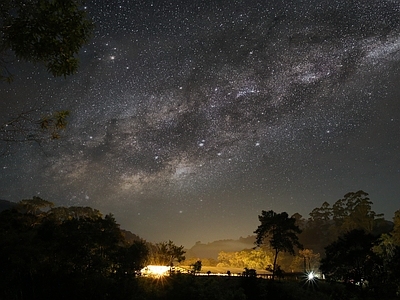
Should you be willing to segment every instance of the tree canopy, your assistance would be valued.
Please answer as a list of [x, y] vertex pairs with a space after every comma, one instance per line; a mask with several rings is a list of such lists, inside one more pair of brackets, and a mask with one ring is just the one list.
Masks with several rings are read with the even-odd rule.
[[178, 246], [174, 244], [170, 239], [168, 242], [164, 242], [158, 243], [152, 246], [150, 252], [150, 263], [155, 264], [167, 266], [173, 266], [175, 261], [180, 262], [185, 260], [185, 255], [184, 246]]
[[[379, 234], [388, 229], [387, 225], [384, 221], [383, 214], [379, 214], [372, 210], [373, 203], [366, 192], [361, 190], [345, 194], [343, 198], [337, 200], [332, 206], [326, 201], [320, 207], [313, 209], [300, 237], [305, 246], [313, 249], [317, 252], [323, 253], [325, 247], [336, 240], [340, 236], [352, 230], [357, 229], [363, 230], [368, 233]], [[314, 238], [318, 235], [318, 239]]]
[[[171, 241], [154, 244], [147, 243], [136, 236], [128, 241], [111, 214], [103, 216], [100, 211], [89, 207], [54, 207], [53, 203], [38, 197], [23, 200], [0, 213], [0, 280], [6, 288], [0, 289], [0, 299], [47, 299], [51, 295], [61, 299], [169, 299], [164, 292], [154, 297], [154, 281], [150, 278], [137, 276], [146, 263], [172, 266], [175, 262], [183, 260], [185, 252], [182, 246], [177, 246]], [[354, 229], [341, 235], [326, 247], [326, 256], [322, 261], [321, 270], [328, 280], [347, 283], [347, 288], [340, 283], [342, 287], [361, 295], [369, 293], [380, 298], [391, 299], [400, 293], [400, 247], [397, 239], [400, 221], [400, 211], [396, 211], [392, 225], [385, 233], [370, 233], [362, 229]], [[293, 271], [291, 275], [304, 271], [314, 271], [319, 268], [320, 254], [310, 249], [301, 250], [301, 245], [297, 239], [300, 224], [307, 230], [309, 224], [328, 224], [335, 226], [331, 209], [328, 203], [324, 203], [322, 209], [316, 209], [311, 213], [313, 220], [304, 221], [301, 215], [295, 213], [290, 219], [286, 213], [276, 213], [272, 211], [263, 211], [259, 218], [261, 223], [256, 230], [256, 243], [259, 248], [247, 249], [237, 252], [220, 252], [218, 258], [219, 262], [218, 267], [238, 267], [246, 269], [242, 276], [249, 277], [236, 282], [243, 283], [247, 296], [254, 295], [255, 281], [248, 280], [256, 275], [255, 269], [266, 269], [272, 272], [273, 277], [288, 277], [277, 263], [278, 254], [282, 251], [278, 263]], [[184, 286], [179, 281], [189, 282], [187, 276], [178, 272], [162, 283], [172, 284], [180, 293]], [[200, 271], [206, 260], [196, 257], [189, 264], [194, 273]], [[213, 298], [203, 296], [194, 299], [226, 299], [218, 295]], [[294, 254], [297, 246], [299, 254], [293, 260], [289, 254]], [[345, 202], [341, 201], [341, 207], [352, 207]], [[340, 295], [341, 299], [353, 298]], [[134, 293], [141, 292], [142, 298]], [[199, 282], [190, 281], [191, 285]], [[205, 290], [210, 287], [207, 282]], [[189, 295], [184, 293], [185, 299]], [[231, 299], [238, 299], [232, 295]], [[309, 297], [295, 298], [304, 299]]]
[[362, 286], [364, 281], [372, 282], [374, 278], [374, 267], [377, 262], [377, 257], [372, 250], [373, 245], [376, 239], [373, 235], [357, 228], [339, 237], [340, 238], [326, 247], [326, 257], [321, 260], [321, 269], [329, 280], [341, 281], [359, 286]]
[[295, 218], [289, 218], [287, 212], [277, 213], [271, 210], [269, 211], [262, 211], [262, 213], [259, 217], [260, 224], [255, 232], [256, 234], [256, 246], [262, 246], [267, 239], [269, 244], [275, 252], [272, 274], [272, 278], [274, 279], [275, 272], [277, 269], [276, 263], [279, 252], [287, 252], [293, 255], [295, 254], [294, 247], [302, 248], [297, 235], [301, 233], [300, 228], [295, 224], [296, 220]]
[[[0, 212], [0, 263], [2, 267], [0, 271], [0, 280], [6, 288], [0, 289], [0, 299], [42, 299], [49, 298], [41, 295], [53, 295], [62, 291], [71, 299], [87, 299], [97, 294], [96, 299], [103, 299], [103, 294], [109, 293], [108, 284], [112, 285], [115, 280], [124, 281], [134, 277], [144, 266], [148, 254], [148, 250], [145, 242], [140, 240], [128, 244], [124, 239], [119, 226], [111, 214], [104, 216], [97, 210], [87, 207], [53, 208], [53, 203], [37, 197], [31, 199], [22, 200], [13, 209]], [[97, 289], [91, 291], [86, 289], [87, 286]]]
[[1, 10], [0, 15], [0, 80], [11, 81], [13, 75], [8, 66], [12, 60], [14, 55], [18, 59], [30, 62], [43, 64], [52, 75], [57, 76], [65, 76], [70, 75], [76, 72], [78, 68], [79, 62], [77, 55], [82, 46], [89, 41], [93, 28], [93, 23], [82, 6], [82, 0], [35, 0], [31, 1], [15, 0], [3, 0], [0, 5]]

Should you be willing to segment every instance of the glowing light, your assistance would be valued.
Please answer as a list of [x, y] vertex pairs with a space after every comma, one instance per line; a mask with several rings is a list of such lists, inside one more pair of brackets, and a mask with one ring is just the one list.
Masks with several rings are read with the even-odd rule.
[[304, 274], [305, 279], [305, 284], [312, 286], [318, 284], [318, 274], [313, 271], [309, 271]]
[[312, 270], [311, 272], [307, 274], [307, 280], [314, 280], [315, 276]]
[[141, 271], [142, 275], [146, 276], [155, 277], [162, 277], [168, 275], [169, 269], [171, 269], [167, 266], [153, 265], [148, 265], [148, 266], [142, 269]]

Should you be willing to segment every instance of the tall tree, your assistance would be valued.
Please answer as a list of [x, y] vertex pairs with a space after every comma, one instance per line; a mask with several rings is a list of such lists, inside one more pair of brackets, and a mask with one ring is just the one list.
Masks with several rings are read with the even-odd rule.
[[301, 271], [305, 272], [309, 272], [314, 271], [319, 269], [320, 261], [320, 254], [318, 253], [314, 253], [313, 250], [309, 249], [302, 249], [304, 250], [299, 250], [299, 251], [298, 255], [294, 258], [290, 266], [291, 270]]
[[309, 221], [311, 221], [315, 223], [317, 225], [323, 225], [331, 220], [332, 214], [332, 208], [331, 208], [329, 203], [325, 201], [320, 208], [316, 208], [312, 210], [313, 211], [309, 213], [310, 217]]
[[350, 192], [344, 195], [344, 197], [338, 200], [330, 207], [329, 202], [324, 202], [320, 208], [313, 209], [310, 213], [310, 217], [301, 237], [300, 235], [301, 240], [307, 247], [311, 248], [316, 252], [323, 253], [325, 247], [334, 241], [343, 234], [354, 229], [361, 229], [370, 233], [382, 232], [383, 227], [383, 214], [377, 214], [372, 209], [372, 202], [365, 191], [360, 190], [356, 192]]
[[372, 209], [372, 205], [373, 203], [368, 196], [368, 193], [361, 190], [360, 191], [347, 193], [342, 200], [345, 205], [344, 215], [341, 226], [341, 232], [345, 232], [350, 231], [354, 229], [361, 229], [371, 234], [376, 224], [376, 223], [383, 219], [383, 214], [376, 214]]
[[13, 73], [8, 70], [8, 65], [14, 54], [19, 59], [31, 62], [44, 64], [48, 71], [55, 76], [66, 76], [75, 73], [77, 70], [79, 62], [77, 55], [81, 47], [88, 42], [93, 28], [93, 24], [82, 5], [82, 0], [34, 0], [30, 1], [16, 0], [2, 0], [0, 6], [0, 80], [11, 81]]
[[301, 241], [304, 243], [305, 247], [312, 248], [316, 252], [323, 253], [324, 247], [334, 240], [331, 233], [332, 219], [332, 209], [329, 203], [325, 201], [320, 208], [314, 208], [309, 214], [310, 216], [308, 220], [307, 225], [300, 236]]
[[302, 232], [296, 224], [296, 218], [289, 218], [287, 212], [277, 213], [271, 210], [267, 212], [263, 210], [261, 215], [259, 216], [259, 220], [261, 223], [255, 231], [256, 235], [256, 245], [260, 247], [268, 241], [270, 246], [275, 252], [274, 256], [272, 280], [274, 279], [277, 268], [276, 263], [279, 252], [287, 252], [293, 255], [295, 254], [294, 247], [303, 248], [298, 239], [298, 235]]

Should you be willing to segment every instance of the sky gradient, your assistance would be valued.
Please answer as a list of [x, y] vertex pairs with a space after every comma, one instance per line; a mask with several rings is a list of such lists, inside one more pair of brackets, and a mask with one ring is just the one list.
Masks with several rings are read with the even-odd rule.
[[1, 83], [0, 121], [5, 122], [22, 111], [37, 109], [39, 117], [43, 111], [70, 110], [69, 126], [60, 140], [39, 146], [34, 143], [13, 145], [13, 151], [0, 157], [0, 199], [14, 201], [39, 196], [58, 205], [89, 206], [114, 215], [122, 227], [153, 243], [168, 240], [190, 247], [197, 241], [205, 242], [251, 235], [259, 224], [258, 217], [262, 210], [286, 211], [290, 215], [297, 212], [308, 218], [309, 211], [326, 201], [332, 204], [348, 192], [362, 189], [370, 194], [374, 210], [391, 220], [395, 211], [400, 208], [400, 2], [396, 0], [238, 1], [127, 1], [88, 1], [86, 8], [97, 25], [92, 40], [80, 53], [81, 65], [78, 73], [66, 78], [52, 78], [43, 67], [14, 61], [9, 68], [16, 78], [12, 84]]

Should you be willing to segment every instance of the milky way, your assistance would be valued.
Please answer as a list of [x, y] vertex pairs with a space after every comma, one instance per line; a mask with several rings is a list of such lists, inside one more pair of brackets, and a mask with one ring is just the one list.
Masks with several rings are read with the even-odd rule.
[[205, 241], [251, 235], [256, 228], [261, 210], [298, 212], [307, 218], [309, 211], [327, 201], [331, 204], [348, 192], [362, 189], [369, 193], [375, 209], [389, 220], [400, 206], [400, 135], [400, 87], [400, 1], [240, 1], [231, 1], [116, 1], [90, 1], [86, 8], [97, 24], [93, 38], [80, 52], [81, 65], [79, 73], [64, 79], [52, 79], [41, 67], [15, 63], [11, 66], [17, 78], [13, 84], [2, 86], [2, 119], [9, 118], [21, 110], [40, 106], [50, 110], [67, 109], [71, 111], [70, 125], [59, 142], [49, 143], [40, 148], [35, 144], [18, 145], [12, 153], [0, 158], [2, 166], [0, 198], [14, 201], [38, 195], [59, 205], [88, 205], [114, 214], [123, 227], [151, 241], [173, 240], [189, 246], [198, 240]]

